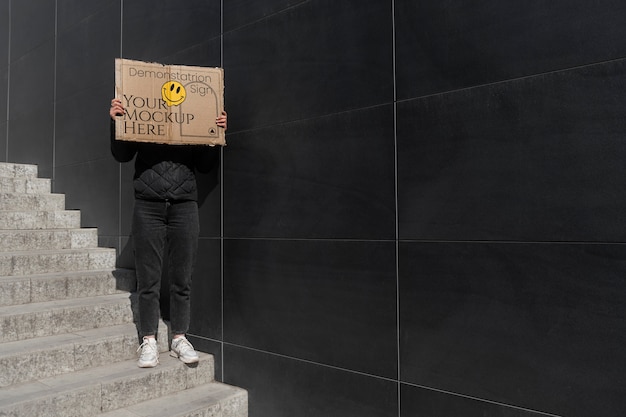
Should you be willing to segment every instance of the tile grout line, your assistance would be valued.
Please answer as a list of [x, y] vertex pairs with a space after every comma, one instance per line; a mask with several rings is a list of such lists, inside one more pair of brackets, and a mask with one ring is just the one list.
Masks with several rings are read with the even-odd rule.
[[452, 244], [481, 244], [485, 245], [494, 244], [519, 245], [525, 245], [529, 244], [538, 245], [588, 245], [599, 246], [603, 245], [610, 246], [621, 246], [626, 244], [626, 241], [599, 241], [595, 242], [589, 241], [552, 241], [492, 240], [478, 240], [424, 239], [403, 238], [393, 239], [377, 239], [355, 238], [322, 238], [274, 237], [226, 237], [225, 235], [224, 240], [247, 241], [255, 241], [259, 240], [266, 241], [295, 241], [318, 242], [339, 242], [386, 243], [410, 243], [414, 244], [427, 243]]
[[433, 97], [449, 95], [475, 89], [485, 88], [496, 85], [521, 81], [533, 78], [547, 76], [558, 73], [574, 71], [590, 67], [602, 65], [625, 60], [626, 57], [622, 56], [617, 58], [583, 64], [571, 67], [549, 70], [532, 74], [522, 75], [516, 77], [498, 80], [464, 87], [454, 88], [449, 90], [431, 93], [402, 99], [397, 101], [401, 103], [431, 98]]
[[412, 387], [454, 396], [471, 400], [514, 409], [532, 413], [537, 414], [541, 416], [552, 417], [563, 417], [563, 416], [526, 408], [494, 401], [480, 398], [445, 390], [430, 387], [412, 383], [404, 382], [405, 385]]
[[5, 159], [8, 163], [9, 157], [9, 125], [10, 103], [10, 92], [11, 70], [11, 54], [12, 32], [12, 10], [11, 6], [13, 0], [9, 0], [8, 5], [8, 35], [7, 58], [7, 82], [6, 113], [5, 142]]
[[[221, 381], [224, 381], [225, 370], [224, 347], [224, 263], [224, 180], [224, 157], [223, 146], [220, 149], [219, 161], [220, 189], [220, 274], [221, 296], [221, 340], [220, 344], [221, 358], [220, 357], [221, 365]], [[220, 5], [220, 66], [224, 69], [224, 2], [221, 0]]]
[[396, 31], [395, 8], [395, 0], [391, 0], [392, 51], [393, 101], [393, 129], [394, 151], [394, 177], [395, 217], [395, 267], [396, 289], [396, 362], [397, 369], [396, 372], [397, 384], [396, 382], [397, 396], [397, 409], [398, 417], [401, 417], [402, 409], [401, 382], [401, 371], [400, 338], [401, 332], [400, 325], [401, 321], [400, 316], [400, 294], [399, 249], [399, 224], [398, 173], [398, 156], [397, 113], [397, 80], [396, 73], [397, 69], [396, 64]]
[[52, 135], [52, 173], [51, 177], [52, 187], [52, 192], [54, 192], [56, 183], [55, 181], [56, 177], [56, 133], [57, 99], [57, 85], [58, 45], [58, 0], [55, 0], [54, 29], [54, 40], [53, 85], [53, 112]]
[[[121, 252], [122, 248], [122, 195], [123, 183], [122, 179], [123, 173], [122, 165], [121, 161], [118, 165], [118, 247]], [[120, 32], [119, 56], [122, 57], [123, 51], [123, 1], [125, 0], [120, 0]], [[115, 97], [116, 93], [114, 90], [113, 97]]]
[[[440, 393], [457, 397], [499, 406], [519, 410], [533, 413], [540, 416], [553, 417], [562, 417], [564, 416], [539, 411], [504, 403], [444, 390], [412, 383], [399, 381], [396, 379], [368, 373], [314, 361], [269, 351], [241, 345], [235, 343], [223, 342], [223, 344], [240, 349], [263, 354], [284, 359], [287, 359], [320, 367], [376, 379], [393, 383]], [[208, 338], [204, 339], [214, 341], [214, 339]]]

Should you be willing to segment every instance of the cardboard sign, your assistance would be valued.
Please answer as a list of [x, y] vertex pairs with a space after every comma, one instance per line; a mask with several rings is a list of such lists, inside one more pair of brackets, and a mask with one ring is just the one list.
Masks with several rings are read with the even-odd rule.
[[217, 126], [215, 120], [221, 113], [224, 108], [224, 98], [223, 69], [186, 66], [165, 65], [117, 58], [115, 62], [116, 72], [116, 97], [120, 99], [126, 111], [125, 116], [116, 118], [116, 140], [173, 144], [186, 144], [225, 145], [225, 136], [224, 129]]

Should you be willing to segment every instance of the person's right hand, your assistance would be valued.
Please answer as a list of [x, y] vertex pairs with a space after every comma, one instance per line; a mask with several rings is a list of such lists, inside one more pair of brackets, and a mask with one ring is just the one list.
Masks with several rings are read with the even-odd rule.
[[115, 117], [124, 115], [125, 111], [123, 106], [121, 100], [117, 98], [111, 99], [110, 115], [113, 120], [115, 120]]

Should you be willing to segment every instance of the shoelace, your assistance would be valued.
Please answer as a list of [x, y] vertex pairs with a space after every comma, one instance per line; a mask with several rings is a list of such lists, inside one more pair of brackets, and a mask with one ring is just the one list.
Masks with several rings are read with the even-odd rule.
[[177, 349], [181, 353], [186, 351], [193, 350], [193, 348], [189, 341], [186, 338], [182, 337], [175, 340], [175, 349]]
[[156, 352], [156, 346], [155, 346], [151, 344], [146, 340], [144, 340], [137, 350], [138, 353], [141, 349], [142, 353], [141, 354], [147, 353], [149, 352], [144, 352], [143, 349], [145, 347], [152, 353]]
[[177, 350], [181, 353], [190, 352], [188, 351], [193, 351], [193, 347], [185, 337], [181, 337], [177, 339], [176, 340], [176, 350]]

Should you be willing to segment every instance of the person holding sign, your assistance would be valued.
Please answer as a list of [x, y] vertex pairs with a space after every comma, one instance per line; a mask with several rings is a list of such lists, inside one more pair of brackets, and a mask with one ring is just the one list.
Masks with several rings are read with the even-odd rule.
[[[111, 121], [111, 151], [117, 162], [128, 162], [135, 158], [134, 190], [135, 198], [132, 226], [132, 234], [134, 243], [139, 313], [139, 329], [142, 340], [138, 362], [138, 367], [155, 367], [158, 363], [158, 352], [156, 336], [160, 312], [160, 290], [163, 259], [167, 256], [170, 285], [170, 323], [173, 336], [170, 353], [185, 363], [195, 363], [200, 359], [185, 335], [189, 329], [191, 280], [197, 254], [199, 231], [196, 176], [195, 172], [209, 172], [219, 161], [219, 148], [208, 146], [160, 144], [143, 142], [121, 141], [115, 139], [115, 119], [126, 114], [122, 100], [115, 98], [111, 102], [110, 113]], [[216, 120], [218, 128], [227, 130], [227, 113], [223, 110]]]

